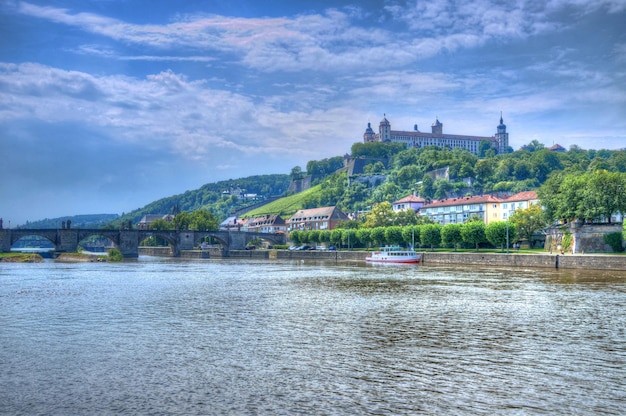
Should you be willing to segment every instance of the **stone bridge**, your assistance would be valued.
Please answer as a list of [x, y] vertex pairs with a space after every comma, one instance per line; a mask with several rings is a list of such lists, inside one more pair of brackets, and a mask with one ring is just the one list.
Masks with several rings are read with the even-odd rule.
[[181, 250], [190, 250], [198, 246], [205, 237], [210, 236], [221, 243], [224, 254], [228, 255], [229, 250], [243, 250], [247, 244], [257, 238], [276, 244], [286, 244], [286, 238], [284, 234], [278, 234], [232, 231], [168, 231], [146, 230], [115, 230], [93, 229], [25, 229], [0, 229], [0, 252], [8, 252], [14, 243], [25, 236], [40, 236], [50, 241], [54, 246], [56, 252], [76, 252], [80, 242], [92, 236], [104, 237], [110, 240], [116, 248], [120, 250], [125, 257], [137, 257], [139, 244], [143, 240], [152, 236], [161, 238], [169, 243], [174, 256], [178, 256]]

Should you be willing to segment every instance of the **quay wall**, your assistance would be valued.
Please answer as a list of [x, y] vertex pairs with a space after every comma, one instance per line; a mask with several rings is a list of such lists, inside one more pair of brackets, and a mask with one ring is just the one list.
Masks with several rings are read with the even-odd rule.
[[[429, 252], [419, 252], [422, 256], [422, 263], [426, 265], [457, 265], [552, 268], [573, 269], [612, 270], [626, 271], [626, 255], [578, 254], [568, 254], [562, 255], [545, 253], [531, 254], [507, 253], [481, 253]], [[292, 260], [297, 259], [308, 260], [349, 261], [364, 262], [368, 253], [361, 251], [299, 251], [277, 250], [231, 250], [226, 257], [220, 250], [182, 250], [181, 258], [200, 259], [229, 257], [237, 258]], [[171, 250], [166, 247], [142, 247], [138, 250], [140, 255], [146, 255], [172, 257]]]
[[423, 264], [428, 265], [459, 264], [485, 266], [483, 265], [496, 266], [530, 267], [549, 268], [574, 269], [611, 270], [619, 270], [626, 271], [626, 256], [578, 254], [572, 255], [545, 254], [487, 253], [444, 253], [424, 252], [422, 255]]

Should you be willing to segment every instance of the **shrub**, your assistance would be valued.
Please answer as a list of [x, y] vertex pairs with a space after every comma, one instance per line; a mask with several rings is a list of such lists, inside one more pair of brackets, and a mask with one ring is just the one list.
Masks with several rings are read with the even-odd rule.
[[122, 262], [124, 259], [123, 255], [120, 250], [114, 248], [108, 251], [108, 258], [110, 262]]
[[610, 246], [614, 252], [619, 253], [624, 252], [623, 239], [623, 234], [619, 232], [612, 232], [614, 233], [605, 234], [603, 237], [604, 242]]

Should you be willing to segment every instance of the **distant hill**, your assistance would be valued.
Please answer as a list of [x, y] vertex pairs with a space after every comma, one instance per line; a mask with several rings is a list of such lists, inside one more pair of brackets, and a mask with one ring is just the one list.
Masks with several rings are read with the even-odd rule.
[[222, 181], [206, 184], [196, 190], [186, 191], [185, 193], [164, 198], [153, 202], [143, 207], [124, 214], [112, 224], [116, 225], [122, 221], [131, 221], [136, 224], [145, 214], [169, 214], [176, 210], [189, 212], [200, 209], [207, 209], [217, 216], [220, 220], [226, 218], [231, 212], [258, 204], [263, 200], [278, 196], [284, 195], [288, 188], [291, 180], [288, 174], [274, 174], [270, 175], [259, 175]]
[[71, 228], [81, 228], [98, 229], [103, 227], [119, 218], [119, 214], [91, 214], [89, 215], [81, 215], [60, 217], [51, 219], [47, 219], [31, 222], [28, 221], [23, 225], [17, 228], [44, 229], [52, 229], [61, 228], [63, 222], [71, 221]]

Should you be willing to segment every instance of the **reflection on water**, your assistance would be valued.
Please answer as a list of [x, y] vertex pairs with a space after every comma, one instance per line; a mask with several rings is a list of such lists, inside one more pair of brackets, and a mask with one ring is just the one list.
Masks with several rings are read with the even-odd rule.
[[566, 414], [618, 414], [623, 412], [626, 387], [626, 273], [531, 269], [489, 269], [392, 265], [377, 267], [346, 263], [219, 260], [188, 262], [142, 258], [137, 262], [121, 264], [38, 264], [0, 266], [0, 364], [0, 414], [91, 414], [95, 413], [172, 414]]

